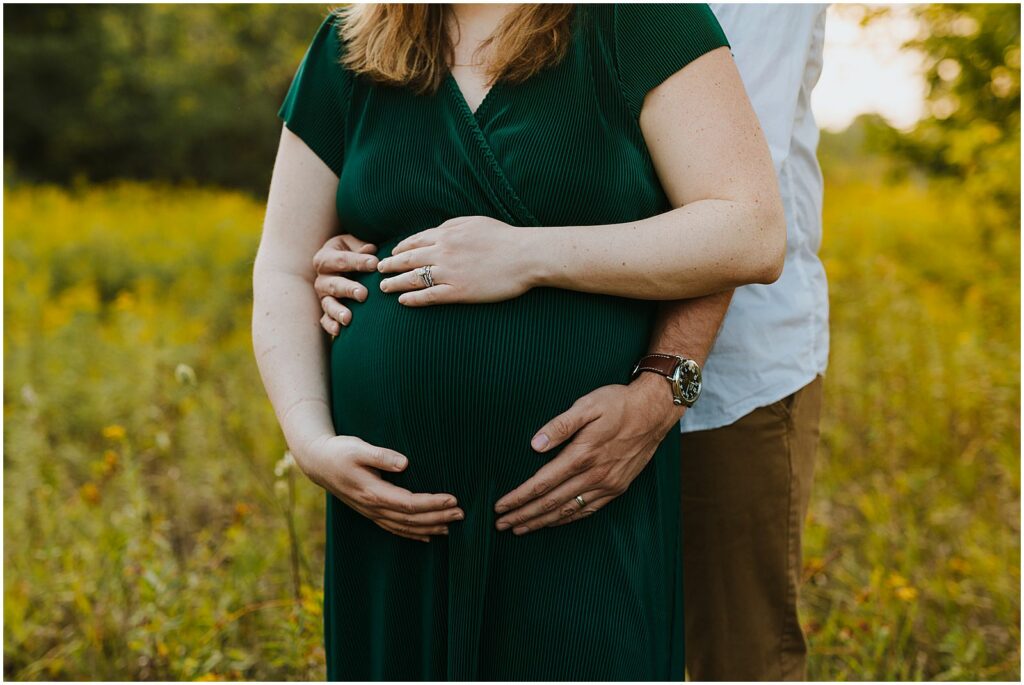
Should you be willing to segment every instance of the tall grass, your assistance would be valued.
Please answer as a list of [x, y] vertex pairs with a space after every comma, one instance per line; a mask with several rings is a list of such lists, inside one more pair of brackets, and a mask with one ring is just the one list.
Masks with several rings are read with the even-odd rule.
[[[323, 494], [282, 459], [284, 445], [258, 378], [250, 347], [250, 274], [263, 208], [244, 195], [191, 188], [120, 184], [67, 190], [45, 187], [5, 188], [4, 565], [4, 675], [14, 679], [323, 679], [321, 636]], [[841, 180], [828, 188], [825, 253], [831, 284], [833, 343], [820, 457], [805, 552], [804, 619], [811, 639], [811, 677], [833, 679], [1016, 679], [1019, 674], [1019, 229], [982, 239], [970, 208], [952, 192], [908, 183], [891, 186]]]
[[804, 597], [812, 650], [811, 675], [821, 679], [1020, 679], [1020, 225], [995, 232], [980, 230], [977, 211], [960, 197], [955, 186], [845, 180], [840, 174], [826, 191], [824, 258], [831, 285], [831, 347], [820, 459], [807, 534]]
[[[69, 193], [48, 187], [5, 192], [5, 655], [5, 675], [16, 678], [189, 679], [201, 677], [322, 678], [323, 657], [319, 642], [322, 491], [300, 484], [294, 504], [275, 482], [287, 483], [294, 471], [273, 472], [284, 447], [255, 369], [249, 333], [251, 268], [263, 209], [244, 195], [126, 184]], [[294, 516], [302, 558], [297, 570], [291, 563], [288, 518]]]

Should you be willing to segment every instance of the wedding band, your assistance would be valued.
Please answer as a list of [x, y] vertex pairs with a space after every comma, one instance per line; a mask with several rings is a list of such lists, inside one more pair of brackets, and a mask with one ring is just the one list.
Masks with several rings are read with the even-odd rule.
[[419, 274], [423, 283], [425, 287], [432, 287], [434, 284], [432, 277], [431, 272], [432, 265], [427, 265], [420, 267]]
[[585, 502], [582, 496], [578, 494], [575, 498], [576, 501], [579, 505], [581, 509], [585, 507]]

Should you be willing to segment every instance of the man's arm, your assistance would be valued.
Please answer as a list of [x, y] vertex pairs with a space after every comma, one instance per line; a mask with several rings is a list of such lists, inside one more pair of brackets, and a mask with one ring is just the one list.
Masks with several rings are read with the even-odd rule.
[[[646, 465], [669, 430], [676, 430], [686, 407], [674, 404], [671, 389], [665, 378], [653, 373], [641, 373], [627, 385], [604, 386], [582, 397], [567, 410], [540, 428], [530, 444], [541, 453], [572, 439], [557, 457], [545, 464], [530, 479], [495, 502], [495, 511], [500, 514], [495, 527], [520, 535], [543, 527], [561, 525], [592, 514], [624, 491]], [[729, 306], [733, 291], [728, 290], [699, 298], [661, 302], [648, 351], [680, 354], [704, 364]], [[573, 498], [581, 494], [586, 504], [581, 508]]]
[[676, 354], [695, 360], [703, 367], [714, 343], [735, 290], [728, 290], [695, 299], [667, 301], [659, 303], [659, 314], [652, 333], [649, 351]]
[[[659, 313], [652, 332], [648, 351], [679, 355], [696, 361], [703, 366], [713, 346], [735, 291], [731, 289], [698, 298], [659, 302]], [[650, 403], [646, 405], [653, 415], [662, 416], [665, 430], [680, 420], [687, 407], [673, 404], [670, 385], [654, 373], [641, 373], [629, 385], [644, 389], [644, 395]]]

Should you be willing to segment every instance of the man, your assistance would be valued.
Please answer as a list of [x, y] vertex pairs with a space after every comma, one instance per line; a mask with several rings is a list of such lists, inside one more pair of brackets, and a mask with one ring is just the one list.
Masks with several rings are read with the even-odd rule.
[[[786, 261], [782, 276], [772, 285], [753, 285], [696, 299], [663, 303], [649, 352], [685, 358], [704, 366], [703, 391], [698, 401], [658, 379], [660, 371], [636, 373], [630, 385], [600, 388], [541, 428], [551, 448], [563, 443], [573, 444], [551, 461], [542, 480], [534, 477], [501, 498], [513, 520], [546, 493], [571, 476], [568, 464], [585, 450], [594, 467], [613, 472], [623, 460], [623, 435], [634, 436], [631, 451], [650, 457], [653, 447], [678, 420], [682, 431], [682, 481], [687, 670], [692, 680], [800, 680], [806, 678], [806, 643], [797, 615], [802, 530], [813, 473], [821, 398], [821, 380], [828, 358], [827, 285], [820, 259], [822, 180], [815, 153], [819, 133], [810, 110], [810, 95], [821, 69], [826, 5], [710, 5], [730, 41], [737, 65], [766, 136], [778, 176], [788, 225]], [[338, 299], [368, 296], [341, 273], [374, 270], [377, 264], [354, 256], [375, 252], [375, 247], [348, 235], [333, 237], [316, 256], [317, 288], [325, 311], [321, 325], [334, 336], [351, 321], [351, 313]], [[569, 519], [593, 513], [586, 507]], [[684, 367], [671, 358], [661, 357], [670, 365]], [[614, 435], [617, 453], [607, 446]], [[642, 365], [658, 367], [657, 358]]]
[[819, 131], [810, 109], [810, 94], [821, 72], [826, 5], [711, 4], [730, 42], [736, 63], [769, 143], [787, 216], [787, 255], [782, 277], [770, 286], [752, 285], [737, 289], [705, 368], [703, 397], [682, 417], [682, 473], [687, 667], [695, 680], [805, 680], [807, 644], [797, 614], [798, 587], [802, 570], [801, 539], [813, 475], [821, 400], [821, 385], [828, 358], [828, 303], [825, 271], [817, 255], [821, 239], [822, 176], [815, 154]]

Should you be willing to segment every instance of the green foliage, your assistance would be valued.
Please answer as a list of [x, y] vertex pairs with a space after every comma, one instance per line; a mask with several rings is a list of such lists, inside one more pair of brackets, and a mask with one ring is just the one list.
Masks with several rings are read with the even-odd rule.
[[889, 133], [888, 147], [907, 162], [931, 175], [949, 177], [956, 185], [950, 188], [972, 198], [981, 214], [978, 226], [988, 236], [995, 230], [1009, 226], [1020, 227], [1020, 59], [1020, 7], [1016, 4], [931, 4], [914, 6], [914, 12], [921, 23], [920, 35], [905, 46], [923, 52], [925, 60], [929, 115], [907, 134]]
[[100, 180], [119, 178], [189, 180], [265, 193], [281, 125], [275, 115], [301, 57], [328, 5], [222, 4], [199, 5], [119, 4], [52, 5], [4, 5], [5, 165], [21, 179], [66, 183], [78, 177]]

